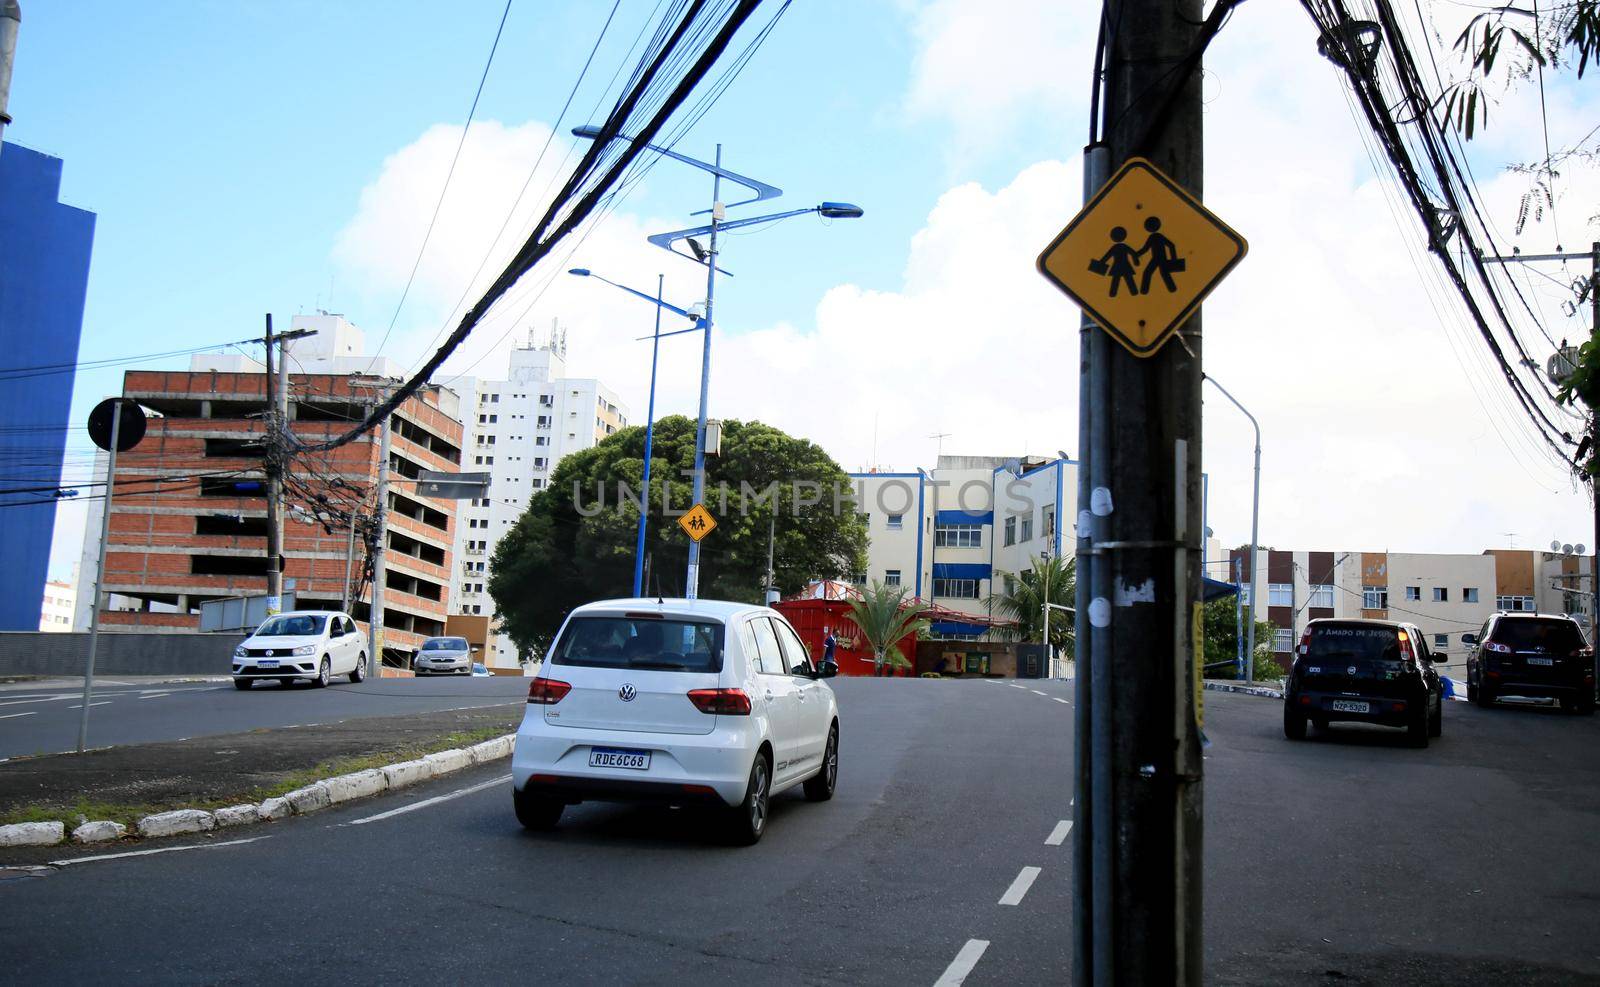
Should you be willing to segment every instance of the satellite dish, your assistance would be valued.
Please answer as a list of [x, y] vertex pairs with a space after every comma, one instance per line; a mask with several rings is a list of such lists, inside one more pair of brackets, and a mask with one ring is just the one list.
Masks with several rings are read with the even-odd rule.
[[1550, 547], [1552, 552], [1556, 552], [1561, 550], [1561, 544], [1559, 540], [1553, 540]]
[[1561, 550], [1564, 555], [1569, 555], [1573, 554], [1574, 546], [1569, 543], [1561, 545]]
[[1580, 543], [1575, 546], [1575, 553], [1579, 555], [1583, 555], [1586, 551], [1586, 545]]

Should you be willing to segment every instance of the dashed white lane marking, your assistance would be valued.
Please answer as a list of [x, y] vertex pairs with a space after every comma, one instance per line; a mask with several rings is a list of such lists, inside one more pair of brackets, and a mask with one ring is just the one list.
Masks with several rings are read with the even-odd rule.
[[359, 825], [382, 820], [424, 808], [489, 788], [506, 784], [511, 778], [507, 775], [460, 790], [420, 801], [415, 803], [349, 822], [347, 825]]
[[63, 859], [49, 862], [53, 866], [66, 866], [92, 862], [191, 850], [210, 849], [245, 844], [271, 838], [271, 836], [258, 836], [258, 837], [214, 843], [209, 843], [172, 847]]
[[1070, 704], [1070, 701], [1062, 698], [1056, 697], [1052, 697], [1054, 702], [1055, 701], [1062, 704]]
[[1073, 822], [1069, 820], [1059, 821], [1045, 841], [1045, 845], [1050, 846], [1058, 846], [1062, 845], [1072, 829]]
[[[112, 703], [108, 700], [104, 701], [89, 703], [91, 707], [107, 705]], [[72, 709], [82, 709], [83, 707], [82, 702], [65, 708]]]
[[1010, 687], [1018, 689], [1026, 689], [1026, 687], [1020, 684], [1012, 683], [1006, 683]]
[[81, 693], [78, 694], [64, 694], [45, 697], [13, 700], [0, 702], [0, 706], [5, 706], [57, 701], [81, 697]]
[[1, 715], [0, 714], [0, 719], [16, 718], [30, 715], [34, 715], [39, 711], [29, 711], [23, 712]]
[[934, 987], [959, 987], [974, 968], [988, 947], [990, 941], [977, 939], [969, 939], [939, 979], [935, 983]]
[[1025, 895], [1041, 872], [1041, 868], [1036, 866], [1025, 866], [997, 904], [1004, 906], [1008, 905], [1013, 906], [1020, 904]]
[[139, 699], [143, 700], [157, 698], [163, 698], [168, 697], [171, 693], [153, 693], [153, 694], [140, 695]]
[[1044, 692], [1039, 690], [1028, 690], [1036, 695], [1043, 696], [1048, 695]]

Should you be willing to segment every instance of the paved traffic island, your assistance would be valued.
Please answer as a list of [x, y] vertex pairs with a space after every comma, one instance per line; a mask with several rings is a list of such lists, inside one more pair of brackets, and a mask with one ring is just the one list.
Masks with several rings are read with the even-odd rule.
[[0, 761], [0, 847], [104, 842], [202, 832], [309, 812], [351, 799], [370, 796], [509, 755], [510, 737], [522, 712], [520, 705], [479, 708], [362, 719], [331, 724], [257, 730], [163, 743], [127, 745], [85, 752]]

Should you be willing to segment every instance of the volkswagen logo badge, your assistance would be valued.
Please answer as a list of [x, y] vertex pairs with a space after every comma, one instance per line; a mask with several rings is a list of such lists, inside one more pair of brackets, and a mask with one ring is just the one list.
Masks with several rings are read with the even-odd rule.
[[271, 649], [267, 649], [264, 655], [270, 657], [274, 655], [274, 651]]
[[1352, 676], [1356, 674], [1358, 669], [1356, 665], [1352, 665], [1347, 667], [1347, 674]]
[[633, 701], [637, 695], [637, 691], [634, 685], [630, 683], [625, 683], [619, 690], [619, 696], [622, 701], [627, 702]]

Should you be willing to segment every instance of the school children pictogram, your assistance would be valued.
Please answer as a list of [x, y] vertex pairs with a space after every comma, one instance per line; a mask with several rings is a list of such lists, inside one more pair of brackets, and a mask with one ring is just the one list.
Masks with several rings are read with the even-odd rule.
[[1240, 261], [1248, 249], [1245, 240], [1147, 160], [1129, 159], [1039, 257], [1037, 267], [1042, 274], [1077, 302], [1092, 319], [1137, 356], [1152, 356], [1187, 320], [1211, 289]]

